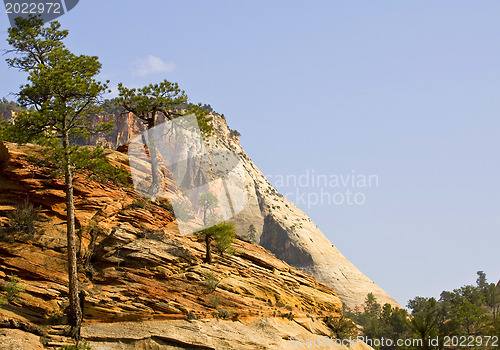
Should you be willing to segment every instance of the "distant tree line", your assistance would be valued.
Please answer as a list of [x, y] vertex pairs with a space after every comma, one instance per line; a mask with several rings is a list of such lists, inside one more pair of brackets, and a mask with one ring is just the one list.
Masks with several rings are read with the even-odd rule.
[[439, 298], [418, 296], [410, 300], [407, 305], [408, 312], [404, 309], [394, 307], [387, 303], [383, 306], [379, 304], [376, 298], [372, 293], [367, 294], [363, 307], [345, 311], [345, 317], [352, 320], [362, 327], [361, 331], [363, 336], [369, 339], [390, 339], [394, 341], [398, 339], [421, 339], [421, 345], [417, 346], [409, 342], [405, 345], [387, 344], [380, 345], [374, 344], [368, 344], [377, 349], [412, 349], [419, 348], [430, 349], [459, 348], [493, 349], [498, 348], [498, 337], [500, 337], [500, 287], [492, 283], [487, 283], [486, 274], [482, 271], [478, 271], [476, 285], [468, 285], [449, 291], [443, 291]]
[[0, 114], [3, 114], [9, 112], [19, 112], [25, 109], [15, 101], [10, 101], [3, 97], [0, 101]]

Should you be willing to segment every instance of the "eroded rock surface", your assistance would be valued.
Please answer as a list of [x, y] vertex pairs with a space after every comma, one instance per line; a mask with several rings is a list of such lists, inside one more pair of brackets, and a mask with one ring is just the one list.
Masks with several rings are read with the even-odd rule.
[[[368, 293], [373, 293], [381, 304], [387, 303], [400, 307], [398, 303], [369, 278], [360, 271], [331, 243], [306, 214], [277, 192], [240, 146], [238, 137], [231, 133], [224, 118], [213, 112], [212, 124], [216, 133], [207, 140], [207, 150], [214, 151], [232, 152], [238, 156], [245, 170], [244, 174], [246, 186], [250, 199], [244, 210], [236, 216], [233, 220], [237, 225], [239, 232], [245, 234], [251, 224], [257, 229], [255, 244], [259, 244], [273, 252], [277, 257], [302, 270], [313, 275], [319, 280], [335, 289], [342, 300], [347, 306], [352, 308], [358, 305], [362, 305]], [[129, 142], [144, 131], [144, 127], [132, 114], [123, 114], [118, 116], [110, 115], [100, 117], [99, 121], [108, 121], [116, 118], [116, 126], [114, 131], [105, 137], [101, 136], [90, 140], [90, 144], [100, 143], [105, 144], [114, 149]], [[185, 174], [185, 179], [189, 178], [189, 174]]]
[[[291, 344], [290, 337], [318, 339], [330, 332], [323, 321], [326, 316], [338, 316], [342, 309], [341, 301], [333, 289], [301, 270], [291, 266], [262, 247], [237, 239], [233, 245], [234, 254], [215, 255], [213, 264], [203, 263], [205, 247], [194, 234], [179, 236], [171, 212], [162, 202], [150, 203], [137, 196], [131, 187], [109, 181], [100, 184], [84, 174], [75, 178], [75, 198], [78, 235], [82, 238], [79, 253], [80, 285], [85, 294], [82, 336], [98, 349], [285, 349]], [[52, 169], [32, 161], [40, 155], [37, 146], [2, 143], [0, 147], [0, 189], [4, 195], [0, 198], [0, 290], [7, 290], [11, 274], [18, 276], [22, 290], [0, 310], [0, 341], [8, 345], [23, 337], [27, 342], [23, 349], [38, 349], [42, 343], [48, 348], [56, 348], [71, 341], [65, 333], [67, 294], [64, 187], [62, 181], [51, 174]], [[35, 235], [13, 230], [11, 215], [26, 200], [40, 210]], [[110, 152], [109, 157], [114, 163], [127, 166], [126, 157], [119, 152]]]

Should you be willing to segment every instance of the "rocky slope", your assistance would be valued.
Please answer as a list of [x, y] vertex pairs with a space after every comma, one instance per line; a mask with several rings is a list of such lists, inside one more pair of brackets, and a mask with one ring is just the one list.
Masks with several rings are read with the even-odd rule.
[[[340, 252], [325, 236], [304, 212], [277, 192], [240, 146], [238, 138], [232, 135], [224, 118], [214, 113], [212, 123], [216, 133], [206, 141], [207, 151], [218, 151], [232, 152], [238, 156], [242, 167], [245, 186], [248, 191], [249, 200], [244, 210], [232, 219], [237, 225], [239, 232], [245, 233], [251, 224], [257, 229], [255, 242], [273, 252], [276, 256], [289, 264], [315, 276], [318, 280], [332, 287], [347, 306], [352, 308], [363, 303], [368, 293], [373, 293], [382, 304], [387, 303], [396, 306], [400, 305], [377, 285], [360, 271], [347, 259]], [[105, 144], [112, 148], [118, 147], [125, 142], [130, 142], [136, 136], [141, 134], [144, 129], [132, 115], [128, 114], [117, 117], [115, 132], [105, 137], [94, 138], [89, 142]], [[187, 157], [189, 146], [178, 157]], [[102, 120], [108, 120], [113, 116], [109, 115]], [[190, 175], [185, 173], [186, 178]]]
[[[110, 181], [99, 183], [84, 174], [75, 179], [75, 194], [78, 235], [81, 239], [79, 254], [81, 288], [84, 292], [82, 337], [95, 349], [285, 349], [298, 347], [295, 339], [319, 340], [330, 333], [324, 322], [325, 316], [338, 316], [342, 309], [341, 301], [332, 288], [319, 282], [310, 275], [278, 259], [262, 247], [240, 240], [234, 243], [234, 254], [216, 255], [214, 264], [203, 263], [204, 246], [195, 235], [179, 235], [175, 222], [165, 202], [151, 203], [138, 196], [132, 187]], [[12, 288], [11, 274], [18, 276], [20, 288], [13, 299], [0, 309], [0, 344], [2, 349], [28, 349], [55, 348], [70, 341], [64, 334], [66, 327], [67, 287], [63, 181], [52, 174], [53, 169], [38, 162], [41, 157], [37, 146], [0, 143], [0, 234], [0, 290]], [[30, 235], [14, 225], [13, 213], [24, 205], [26, 200], [41, 211], [35, 223], [36, 232]], [[128, 157], [123, 153], [109, 152], [108, 157], [113, 164], [127, 167]], [[320, 349], [326, 346], [316, 345], [307, 348]], [[365, 348], [364, 344], [357, 344], [354, 348]]]
[[[246, 207], [240, 214], [236, 216], [235, 221], [243, 232], [251, 224], [259, 228], [257, 238], [259, 244], [273, 252], [277, 257], [302, 270], [313, 275], [320, 281], [332, 287], [347, 306], [352, 308], [356, 306], [362, 305], [368, 293], [373, 293], [382, 304], [387, 303], [396, 306], [400, 305], [371, 280], [357, 269], [325, 236], [305, 213], [276, 191], [263, 174], [254, 164], [241, 147], [237, 138], [231, 136], [224, 119], [215, 116], [213, 122], [217, 134], [209, 140], [209, 148], [228, 149], [239, 155], [247, 174], [248, 187], [255, 191], [255, 201]], [[272, 243], [274, 234], [278, 235], [276, 243]]]

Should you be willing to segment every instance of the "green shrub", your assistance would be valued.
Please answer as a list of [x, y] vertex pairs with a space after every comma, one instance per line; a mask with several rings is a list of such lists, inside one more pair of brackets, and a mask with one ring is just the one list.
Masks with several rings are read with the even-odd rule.
[[239, 137], [242, 135], [236, 130], [234, 130], [230, 129], [230, 136], [234, 138]]
[[226, 310], [221, 310], [223, 309], [219, 310], [218, 311], [218, 317], [222, 319], [227, 319], [231, 317], [232, 315], [232, 313]]
[[12, 301], [16, 298], [19, 293], [24, 291], [25, 289], [24, 287], [20, 285], [21, 280], [15, 275], [11, 275], [9, 278], [9, 282], [5, 290], [7, 294], [6, 295], [8, 301]]
[[128, 205], [123, 208], [125, 210], [130, 209], [134, 209], [139, 208], [146, 209], [149, 207], [150, 203], [149, 199], [141, 198], [139, 199], [134, 199], [131, 204]]
[[93, 350], [88, 343], [84, 342], [82, 342], [75, 345], [63, 345], [61, 348], [61, 350]]
[[4, 296], [0, 296], [0, 308], [8, 302], [7, 298]]
[[173, 207], [171, 202], [167, 199], [168, 200], [158, 200], [155, 204], [160, 207], [168, 211], [172, 217], [175, 217], [175, 215]]
[[216, 296], [211, 296], [209, 299], [209, 303], [212, 308], [217, 309], [218, 305], [219, 306], [221, 299], [219, 295], [214, 295]]
[[47, 319], [51, 324], [55, 324], [57, 325], [61, 323], [64, 316], [64, 314], [59, 308], [55, 308], [51, 310], [51, 312], [47, 315]]
[[10, 101], [3, 97], [0, 101], [0, 114], [14, 112], [19, 112], [25, 110], [26, 110], [26, 108], [19, 105], [18, 103], [14, 101]]
[[351, 337], [356, 337], [358, 334], [356, 326], [354, 322], [348, 319], [343, 316], [337, 317], [326, 316], [325, 321], [326, 325], [330, 328], [332, 332], [332, 336], [338, 339], [347, 339]]
[[215, 240], [214, 241], [214, 246], [216, 251], [223, 257], [225, 253], [229, 255], [234, 255], [234, 250], [231, 246], [235, 238], [234, 231], [235, 233], [235, 228], [234, 223], [226, 222], [228, 223], [224, 222], [213, 227], [218, 227], [214, 235]]
[[208, 293], [213, 293], [216, 289], [220, 281], [215, 275], [211, 273], [207, 273], [205, 276], [205, 278], [204, 285]]
[[187, 221], [191, 220], [195, 218], [194, 212], [189, 202], [190, 201], [176, 201], [171, 205], [176, 207], [174, 212], [173, 207], [171, 213], [173, 217], [174, 217], [178, 220]]
[[78, 170], [89, 170], [92, 172], [91, 179], [103, 183], [110, 181], [114, 182], [114, 183], [128, 186], [132, 186], [131, 177], [131, 173], [122, 166], [118, 168], [110, 164], [106, 156], [104, 147], [98, 146], [94, 147], [81, 147], [71, 155], [72, 164], [78, 164]]
[[13, 212], [8, 214], [7, 216], [10, 220], [10, 225], [13, 231], [18, 232], [23, 232], [31, 235], [36, 232], [35, 227], [35, 223], [40, 217], [40, 208], [35, 208], [27, 199], [21, 204], [19, 204]]

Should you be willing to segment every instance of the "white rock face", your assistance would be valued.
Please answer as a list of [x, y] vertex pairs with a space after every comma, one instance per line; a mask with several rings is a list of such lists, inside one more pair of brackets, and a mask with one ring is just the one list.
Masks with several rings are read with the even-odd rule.
[[245, 170], [246, 188], [249, 194], [249, 201], [244, 210], [233, 219], [237, 227], [237, 232], [244, 234], [250, 225], [254, 225], [256, 232], [256, 242], [274, 253], [277, 257], [298, 268], [313, 275], [320, 281], [332, 287], [347, 306], [352, 308], [358, 305], [362, 305], [368, 293], [372, 292], [381, 304], [387, 303], [400, 307], [398, 303], [344, 257], [339, 251], [324, 235], [306, 214], [276, 191], [263, 174], [253, 163], [241, 147], [237, 138], [231, 136], [225, 120], [218, 115], [214, 115], [212, 122], [216, 134], [207, 140], [207, 148], [211, 150], [228, 150], [237, 153]]
[[[259, 244], [274, 253], [277, 257], [302, 270], [313, 275], [320, 281], [332, 287], [347, 306], [351, 308], [363, 304], [367, 294], [372, 292], [381, 304], [389, 303], [395, 306], [400, 305], [344, 257], [339, 251], [324, 235], [306, 214], [277, 192], [240, 146], [238, 138], [231, 135], [225, 120], [215, 113], [212, 120], [215, 133], [205, 141], [205, 148], [211, 156], [210, 162], [214, 167], [192, 166], [178, 167], [174, 170], [177, 186], [170, 179], [171, 187], [169, 194], [163, 193], [157, 197], [169, 197], [174, 200], [185, 200], [187, 195], [195, 212], [200, 214], [197, 197], [200, 193], [208, 190], [197, 186], [200, 182], [214, 180], [217, 176], [215, 167], [224, 168], [224, 158], [217, 158], [217, 154], [236, 154], [237, 169], [236, 174], [238, 178], [237, 185], [243, 187], [240, 192], [231, 190], [231, 204], [232, 208], [245, 208], [230, 220], [236, 224], [237, 232], [243, 237], [249, 239], [250, 235], [245, 236], [251, 224], [256, 230], [253, 243]], [[180, 142], [175, 151], [170, 153], [177, 161], [189, 159], [193, 149], [197, 149], [203, 140], [199, 137], [187, 142]], [[228, 194], [227, 188], [214, 186], [209, 190], [220, 199]], [[141, 160], [137, 164], [137, 171], [144, 172], [143, 177], [147, 178], [147, 172], [150, 166]], [[191, 232], [200, 228], [200, 222], [189, 222]], [[192, 193], [182, 192], [179, 188], [198, 188]], [[247, 196], [233, 195], [246, 192]]]

